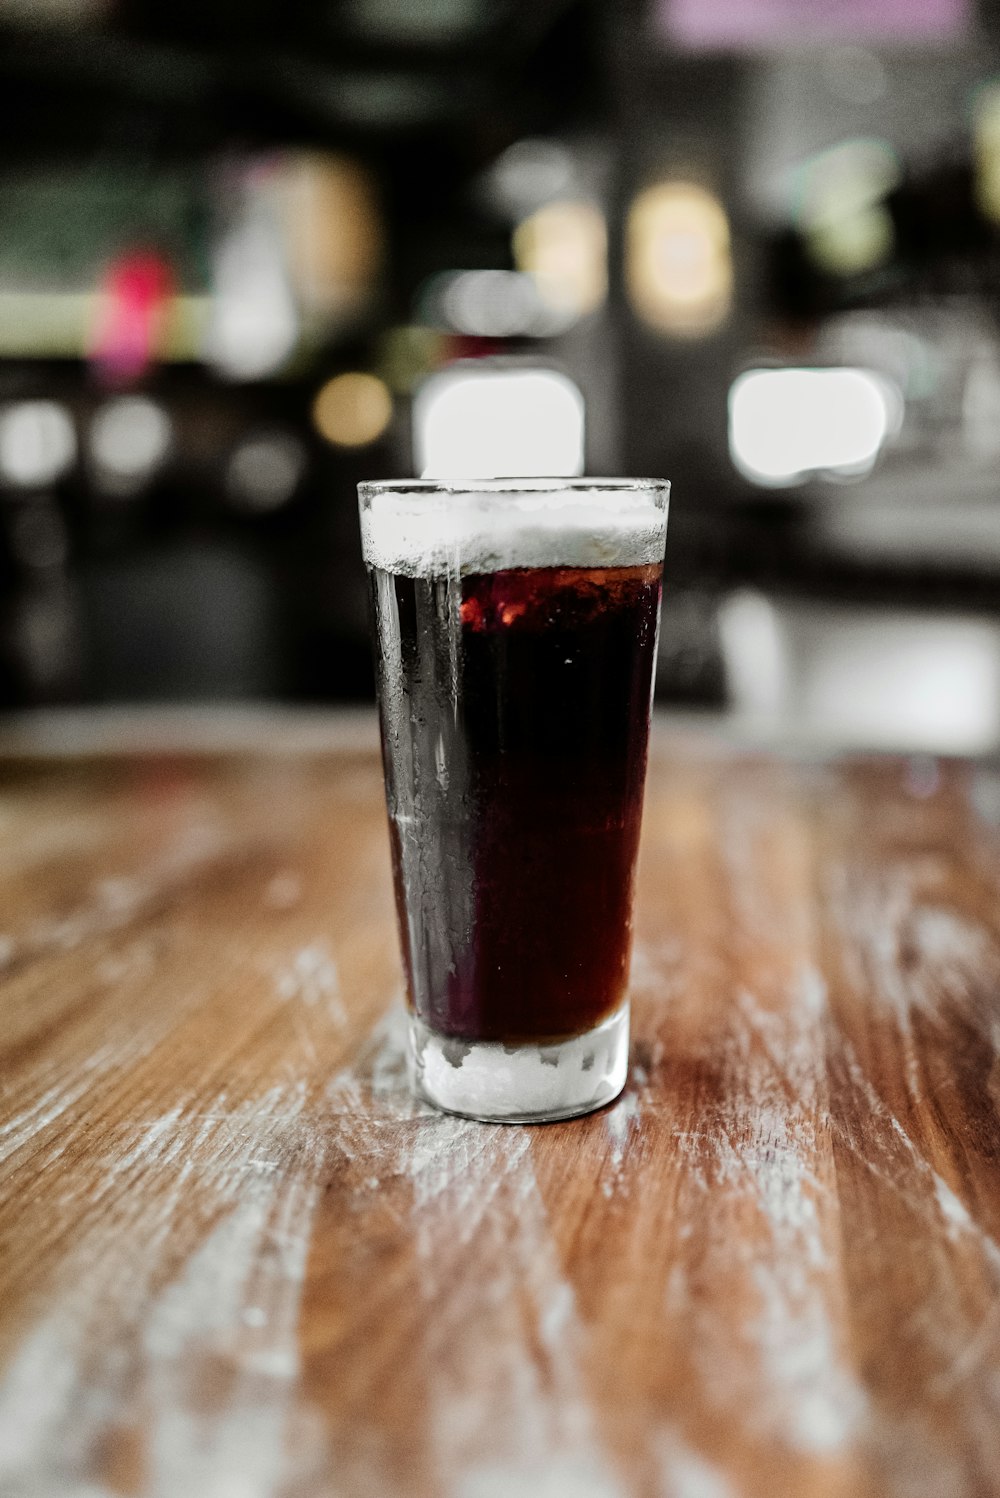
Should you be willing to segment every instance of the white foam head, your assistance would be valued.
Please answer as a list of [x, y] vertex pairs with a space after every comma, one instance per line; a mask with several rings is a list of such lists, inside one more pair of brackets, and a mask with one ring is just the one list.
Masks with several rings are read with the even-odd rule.
[[372, 488], [365, 493], [361, 514], [364, 559], [369, 566], [414, 577], [491, 572], [510, 568], [639, 566], [662, 562], [665, 547], [666, 517], [662, 486], [461, 491]]

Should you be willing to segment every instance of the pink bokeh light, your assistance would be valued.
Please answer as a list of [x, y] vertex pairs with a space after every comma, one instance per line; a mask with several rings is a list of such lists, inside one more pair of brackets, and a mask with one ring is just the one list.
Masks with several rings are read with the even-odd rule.
[[693, 50], [727, 50], [789, 48], [825, 42], [886, 41], [924, 43], [959, 38], [969, 29], [971, 0], [845, 0], [658, 0], [657, 20], [660, 33], [671, 44]]

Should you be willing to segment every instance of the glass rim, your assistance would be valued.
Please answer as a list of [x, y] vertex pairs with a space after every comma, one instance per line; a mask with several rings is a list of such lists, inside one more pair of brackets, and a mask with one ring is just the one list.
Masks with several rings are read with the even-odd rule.
[[360, 498], [366, 500], [383, 493], [468, 496], [485, 495], [514, 495], [527, 493], [556, 494], [568, 491], [579, 492], [634, 492], [652, 494], [669, 494], [672, 481], [658, 478], [590, 477], [546, 477], [459, 479], [399, 479], [360, 482], [357, 487]]

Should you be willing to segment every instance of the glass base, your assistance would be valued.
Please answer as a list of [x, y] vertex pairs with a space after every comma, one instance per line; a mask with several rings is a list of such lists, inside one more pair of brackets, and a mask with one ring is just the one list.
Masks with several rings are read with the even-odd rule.
[[419, 1097], [447, 1112], [482, 1121], [520, 1123], [552, 1121], [581, 1115], [605, 1105], [619, 1095], [626, 1081], [629, 1037], [629, 1007], [626, 1003], [596, 1028], [560, 1043], [507, 1045], [497, 1042], [468, 1042], [440, 1036], [411, 1014], [409, 1025], [409, 1055], [412, 1083]]

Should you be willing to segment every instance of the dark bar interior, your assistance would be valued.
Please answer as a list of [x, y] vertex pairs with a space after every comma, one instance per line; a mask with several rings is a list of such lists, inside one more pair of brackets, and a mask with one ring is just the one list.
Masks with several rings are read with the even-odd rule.
[[660, 706], [721, 711], [762, 730], [935, 751], [988, 749], [1000, 742], [1000, 495], [1000, 364], [996, 320], [1000, 264], [1000, 98], [997, 9], [991, 0], [837, 5], [721, 0], [340, 0], [320, 6], [222, 0], [4, 0], [0, 49], [0, 701], [5, 709], [103, 704], [367, 702], [373, 688], [354, 486], [374, 476], [563, 473], [666, 475], [674, 484], [657, 690]]

